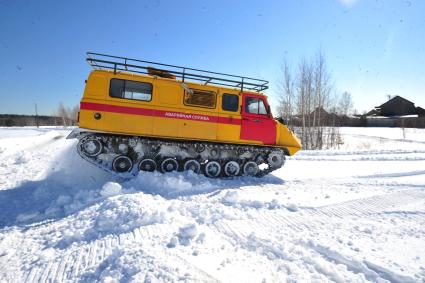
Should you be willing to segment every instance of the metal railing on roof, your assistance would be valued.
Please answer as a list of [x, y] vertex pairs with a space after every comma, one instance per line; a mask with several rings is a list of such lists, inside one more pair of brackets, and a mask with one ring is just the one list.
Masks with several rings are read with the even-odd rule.
[[87, 57], [86, 61], [95, 69], [104, 69], [113, 70], [115, 73], [121, 71], [142, 74], [152, 75], [152, 71], [160, 76], [164, 74], [167, 76], [171, 75], [175, 78], [181, 80], [182, 82], [189, 81], [201, 83], [205, 85], [210, 84], [240, 89], [242, 91], [247, 90], [260, 92], [268, 89], [268, 81], [264, 80], [247, 77], [209, 71], [173, 65], [165, 64], [142, 60], [128, 58], [97, 53], [87, 52]]

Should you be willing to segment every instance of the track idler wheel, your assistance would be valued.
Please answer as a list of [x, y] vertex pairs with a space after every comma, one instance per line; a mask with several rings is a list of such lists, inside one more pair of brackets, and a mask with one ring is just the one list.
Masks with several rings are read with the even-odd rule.
[[221, 167], [219, 163], [216, 161], [209, 161], [205, 166], [205, 174], [206, 176], [211, 178], [215, 178], [219, 176], [221, 171]]
[[178, 167], [178, 163], [175, 159], [171, 158], [165, 158], [161, 163], [161, 168], [162, 172], [166, 173], [167, 172], [177, 171]]
[[83, 152], [86, 156], [93, 157], [95, 157], [99, 155], [102, 151], [103, 150], [103, 146], [101, 142], [97, 139], [93, 138], [89, 138], [83, 142], [81, 148]]
[[258, 173], [259, 169], [258, 164], [252, 161], [250, 161], [246, 163], [245, 164], [243, 167], [243, 174], [247, 176], [254, 176]]
[[113, 160], [112, 165], [112, 169], [116, 172], [121, 173], [128, 172], [132, 169], [133, 165], [133, 163], [131, 159], [127, 156], [123, 155], [119, 155]]
[[157, 166], [155, 161], [153, 159], [147, 158], [142, 160], [141, 160], [139, 164], [139, 170], [142, 171], [151, 172], [155, 171]]
[[224, 172], [226, 176], [231, 177], [238, 175], [240, 171], [240, 165], [235, 161], [230, 161], [226, 163], [224, 167]]
[[184, 164], [184, 171], [188, 171], [190, 170], [197, 174], [199, 174], [201, 167], [200, 163], [197, 160], [193, 159], [188, 159]]

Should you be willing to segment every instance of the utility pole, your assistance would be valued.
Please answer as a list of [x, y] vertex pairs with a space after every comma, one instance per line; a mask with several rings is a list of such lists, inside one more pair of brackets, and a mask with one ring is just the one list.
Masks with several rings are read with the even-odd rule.
[[37, 103], [35, 103], [35, 120], [37, 128], [39, 128], [38, 116]]

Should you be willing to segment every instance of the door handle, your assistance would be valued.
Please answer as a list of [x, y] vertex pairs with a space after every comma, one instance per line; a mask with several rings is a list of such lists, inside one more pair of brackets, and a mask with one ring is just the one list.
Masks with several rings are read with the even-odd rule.
[[241, 119], [243, 120], [250, 121], [258, 123], [261, 123], [262, 121], [258, 119], [243, 118]]

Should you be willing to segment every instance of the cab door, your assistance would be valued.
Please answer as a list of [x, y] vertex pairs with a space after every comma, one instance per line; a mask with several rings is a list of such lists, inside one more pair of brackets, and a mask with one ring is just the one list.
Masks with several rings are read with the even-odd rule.
[[276, 142], [276, 123], [272, 117], [265, 96], [248, 93], [243, 93], [242, 118], [240, 138], [246, 140], [258, 141], [268, 145], [274, 145]]

